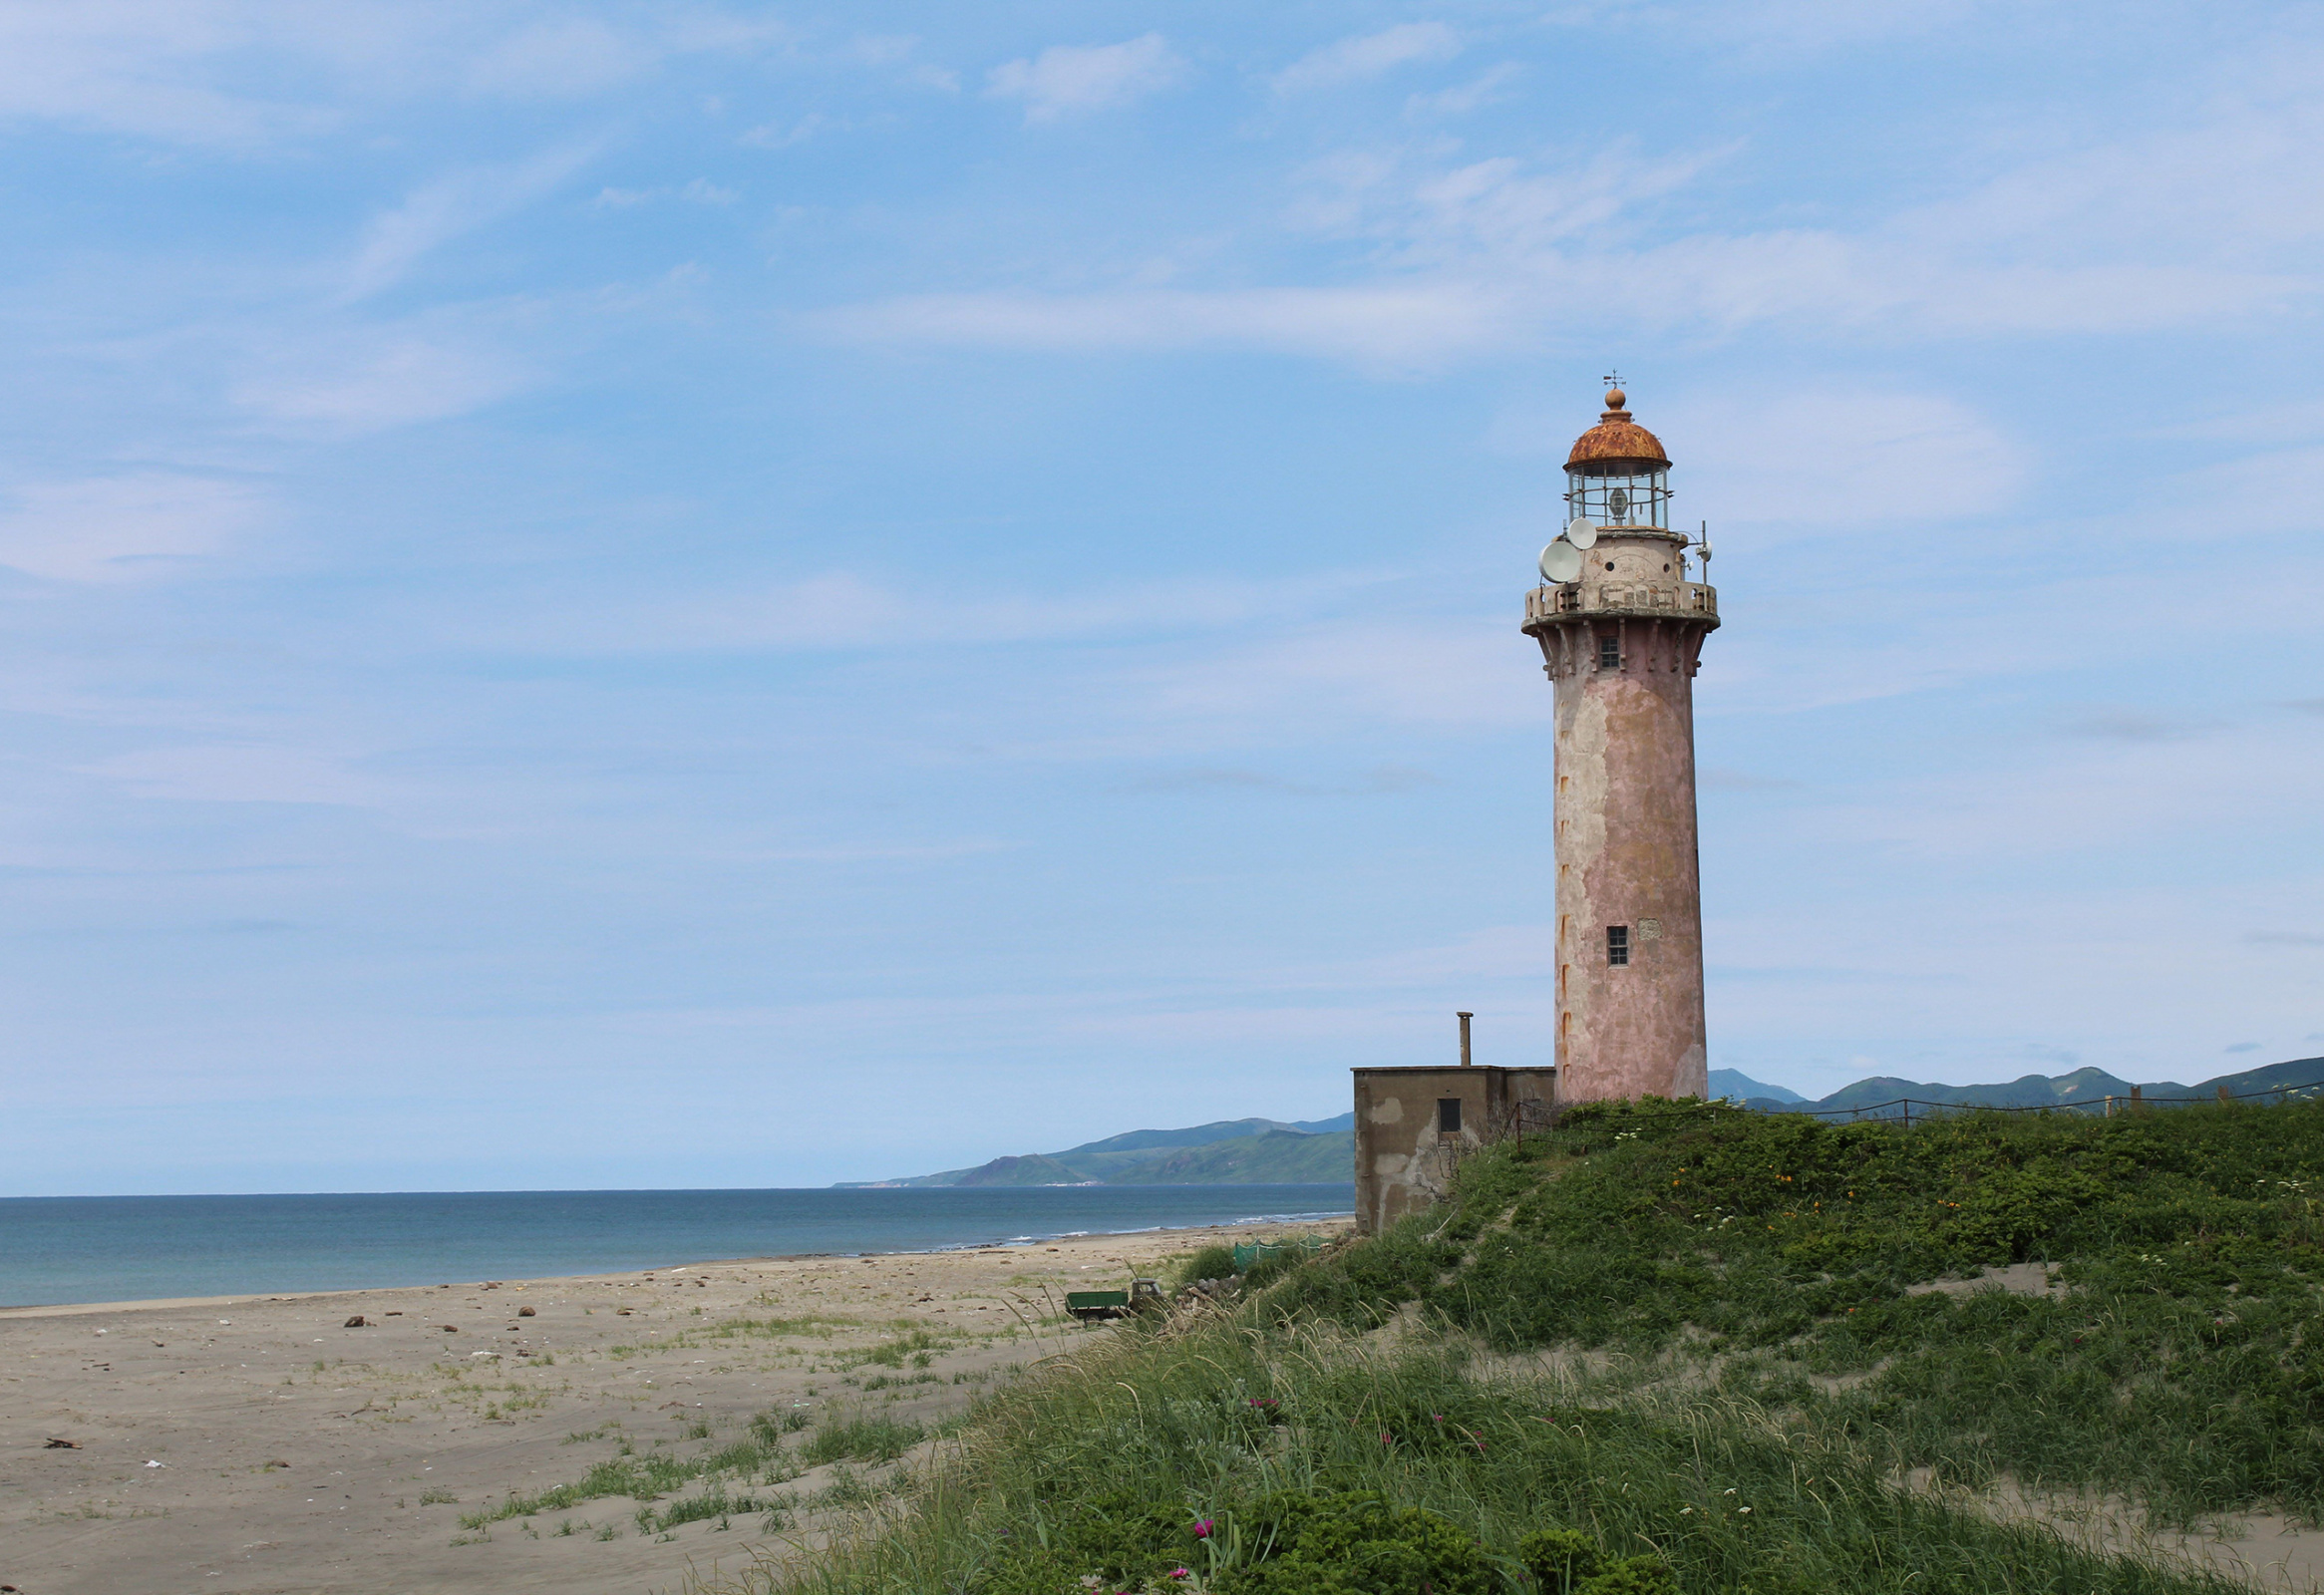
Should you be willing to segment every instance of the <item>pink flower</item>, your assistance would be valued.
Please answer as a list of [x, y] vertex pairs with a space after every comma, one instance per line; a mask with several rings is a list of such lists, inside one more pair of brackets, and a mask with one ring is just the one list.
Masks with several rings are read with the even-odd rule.
[[1194, 1522], [1191, 1530], [1196, 1538], [1209, 1538], [1213, 1530], [1213, 1520], [1206, 1518]]
[[1190, 1571], [1186, 1568], [1181, 1566], [1172, 1570], [1168, 1575], [1172, 1579], [1184, 1579], [1190, 1577]]

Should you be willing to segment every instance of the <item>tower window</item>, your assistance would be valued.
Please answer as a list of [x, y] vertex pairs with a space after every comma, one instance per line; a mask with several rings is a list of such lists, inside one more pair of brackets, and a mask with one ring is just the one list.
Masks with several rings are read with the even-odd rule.
[[1626, 925], [1613, 925], [1606, 928], [1607, 959], [1610, 966], [1626, 966], [1630, 960], [1630, 927]]
[[1619, 639], [1611, 635], [1602, 635], [1598, 640], [1598, 668], [1607, 670], [1619, 668], [1621, 661], [1621, 652]]
[[1458, 1098], [1438, 1100], [1438, 1126], [1440, 1133], [1458, 1133], [1462, 1126], [1462, 1101]]

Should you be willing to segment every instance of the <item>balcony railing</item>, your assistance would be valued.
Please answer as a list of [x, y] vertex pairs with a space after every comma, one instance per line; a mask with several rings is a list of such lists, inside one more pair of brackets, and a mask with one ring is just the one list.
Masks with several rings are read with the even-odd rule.
[[1628, 615], [1685, 615], [1718, 617], [1716, 590], [1705, 583], [1660, 584], [1644, 583], [1590, 586], [1577, 582], [1551, 586], [1543, 584], [1527, 591], [1525, 617], [1528, 625], [1562, 616], [1601, 613]]

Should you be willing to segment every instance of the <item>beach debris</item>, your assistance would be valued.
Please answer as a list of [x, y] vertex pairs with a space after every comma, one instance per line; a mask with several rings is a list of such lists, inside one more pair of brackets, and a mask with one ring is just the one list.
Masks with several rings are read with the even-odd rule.
[[444, 1333], [460, 1333], [458, 1325], [446, 1324], [441, 1326]]
[[497, 1351], [486, 1350], [471, 1354], [473, 1360], [498, 1360], [501, 1354]]
[[522, 1306], [517, 1311], [517, 1317], [529, 1317], [536, 1316], [536, 1310], [530, 1306]]
[[46, 1448], [82, 1448], [81, 1441], [61, 1437], [49, 1436], [45, 1442]]
[[262, 1469], [287, 1469], [292, 1465], [285, 1460], [277, 1459], [270, 1459], [262, 1464]]
[[156, 1459], [149, 1459], [143, 1464], [147, 1468], [163, 1468], [169, 1465]]
[[371, 1327], [365, 1316], [358, 1314], [349, 1317], [345, 1322], [343, 1328], [350, 1328]]
[[94, 1332], [100, 1336], [106, 1335], [109, 1331], [106, 1329], [100, 1328]]
[[625, 1307], [616, 1309], [616, 1316], [630, 1316], [633, 1310]]
[[402, 1310], [388, 1310], [383, 1316], [404, 1316]]

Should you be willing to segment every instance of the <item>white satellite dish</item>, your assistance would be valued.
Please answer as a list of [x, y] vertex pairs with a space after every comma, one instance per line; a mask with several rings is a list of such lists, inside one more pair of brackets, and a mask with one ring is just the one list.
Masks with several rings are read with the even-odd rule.
[[1568, 542], [1560, 539], [1546, 545], [1541, 552], [1539, 560], [1540, 574], [1547, 583], [1560, 584], [1574, 580], [1579, 575], [1582, 564], [1580, 552]]
[[1562, 534], [1564, 540], [1577, 549], [1586, 550], [1593, 546], [1598, 536], [1598, 527], [1587, 519], [1577, 517], [1569, 522]]

